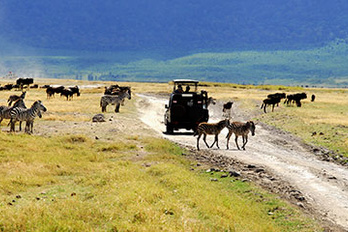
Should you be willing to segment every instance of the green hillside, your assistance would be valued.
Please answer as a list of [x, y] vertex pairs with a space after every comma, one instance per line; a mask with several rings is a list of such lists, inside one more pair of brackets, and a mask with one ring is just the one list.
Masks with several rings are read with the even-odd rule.
[[204, 81], [221, 82], [228, 82], [244, 84], [268, 84], [301, 85], [337, 87], [348, 87], [348, 45], [343, 41], [335, 41], [323, 47], [304, 50], [247, 51], [239, 51], [220, 53], [201, 52], [167, 60], [153, 52], [149, 54], [131, 52], [113, 53], [86, 53], [67, 56], [54, 55], [50, 56], [24, 56], [0, 57], [0, 70], [3, 75], [9, 71], [14, 71], [19, 76], [47, 77], [52, 78], [66, 78], [96, 80], [131, 81], [143, 81], [166, 82], [174, 78], [192, 78]]

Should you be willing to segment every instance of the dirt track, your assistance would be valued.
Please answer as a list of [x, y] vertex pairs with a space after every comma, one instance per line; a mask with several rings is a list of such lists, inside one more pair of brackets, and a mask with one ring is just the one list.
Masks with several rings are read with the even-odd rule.
[[[291, 135], [262, 124], [256, 125], [256, 133], [254, 137], [249, 136], [249, 141], [246, 147], [246, 151], [237, 150], [233, 139], [230, 140], [230, 150], [226, 150], [226, 139], [227, 129], [224, 129], [220, 135], [220, 148], [207, 149], [202, 140], [200, 144], [201, 151], [196, 151], [196, 137], [184, 130], [174, 135], [164, 135], [165, 127], [163, 123], [164, 106], [169, 99], [163, 97], [139, 95], [138, 106], [141, 120], [150, 127], [164, 137], [190, 149], [195, 155], [196, 159], [209, 162], [218, 166], [233, 169], [240, 173], [243, 177], [256, 182], [266, 188], [281, 195], [311, 214], [327, 223], [329, 231], [348, 231], [348, 168], [333, 163], [320, 160], [309, 146], [303, 145], [299, 139]], [[210, 121], [215, 122], [221, 119], [221, 103], [210, 106]], [[240, 121], [247, 121], [249, 116], [242, 112], [238, 112], [238, 104], [235, 104], [233, 114], [233, 120]], [[213, 136], [208, 136], [208, 144], [213, 143]]]

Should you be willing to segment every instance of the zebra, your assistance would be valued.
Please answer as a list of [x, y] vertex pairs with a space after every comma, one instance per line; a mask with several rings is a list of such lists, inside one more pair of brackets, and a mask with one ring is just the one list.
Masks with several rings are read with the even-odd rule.
[[231, 101], [228, 102], [223, 105], [223, 117], [225, 117], [227, 119], [231, 119], [231, 114], [233, 102]]
[[255, 134], [255, 125], [253, 121], [247, 121], [246, 123], [238, 122], [234, 122], [230, 123], [227, 127], [229, 131], [227, 137], [226, 135], [227, 141], [227, 149], [229, 149], [229, 142], [230, 138], [233, 133], [235, 134], [235, 142], [238, 149], [239, 151], [240, 149], [240, 148], [237, 141], [238, 140], [238, 136], [242, 136], [243, 140], [243, 142], [242, 149], [245, 150], [245, 146], [248, 141], [248, 135], [250, 131], [253, 137]]
[[120, 105], [125, 98], [131, 99], [131, 95], [130, 88], [120, 92], [119, 95], [104, 95], [102, 96], [100, 101], [100, 105], [102, 109], [102, 112], [106, 112], [106, 109], [107, 105], [111, 104], [112, 105], [116, 105], [115, 110], [116, 113], [120, 111], [119, 110]]
[[15, 125], [16, 121], [26, 121], [26, 125], [25, 130], [26, 133], [32, 133], [33, 131], [33, 123], [36, 116], [42, 117], [41, 112], [41, 111], [46, 112], [47, 110], [40, 100], [36, 101], [35, 101], [31, 107], [32, 108], [26, 109], [25, 109], [17, 107], [13, 108], [10, 112], [11, 119], [10, 124], [11, 124], [10, 131], [10, 132], [15, 131]]
[[[17, 100], [12, 107], [6, 106], [0, 106], [0, 125], [2, 121], [4, 119], [11, 119], [10, 112], [12, 109], [17, 107], [26, 109], [27, 108], [22, 98], [18, 100]], [[21, 131], [21, 123], [20, 121], [19, 128]]]
[[[199, 148], [199, 141], [201, 136], [203, 135], [203, 140], [208, 148], [212, 148], [215, 143], [219, 150], [218, 141], [218, 136], [222, 129], [229, 125], [229, 121], [227, 118], [216, 123], [211, 123], [203, 122], [199, 124], [194, 134], [194, 136], [198, 135], [197, 142], [197, 150], [201, 150]], [[206, 137], [208, 134], [211, 135], [215, 135], [215, 139], [213, 143], [210, 147], [209, 146], [206, 141]]]
[[9, 96], [9, 97], [7, 101], [8, 102], [8, 106], [11, 106], [12, 102], [14, 102], [20, 99], [24, 99], [26, 94], [26, 90], [25, 92], [24, 90], [20, 96], [17, 95], [13, 95]]

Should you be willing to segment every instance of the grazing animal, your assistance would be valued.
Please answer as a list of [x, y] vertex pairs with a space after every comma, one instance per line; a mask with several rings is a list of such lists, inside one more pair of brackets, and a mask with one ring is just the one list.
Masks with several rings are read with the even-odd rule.
[[[271, 94], [267, 95], [267, 98], [274, 99], [281, 99], [286, 98], [286, 94], [284, 93], [273, 93], [275, 94]], [[279, 106], [279, 103], [276, 105]]]
[[265, 100], [264, 98], [262, 105], [261, 104], [261, 109], [264, 109], [264, 112], [267, 113], [266, 110], [267, 105], [272, 105], [272, 112], [274, 111], [274, 107], [277, 103], [278, 105], [281, 100], [280, 98], [266, 98]]
[[311, 102], [314, 102], [316, 97], [313, 93], [311, 97]]
[[[194, 136], [198, 135], [197, 142], [197, 150], [201, 150], [199, 148], [199, 141], [201, 136], [203, 135], [203, 140], [208, 148], [210, 148], [216, 143], [216, 145], [219, 149], [218, 142], [218, 136], [220, 133], [222, 129], [223, 129], [230, 124], [228, 119], [223, 119], [225, 120], [222, 120], [217, 123], [211, 123], [203, 122], [199, 124], [194, 134]], [[206, 141], [206, 137], [208, 134], [211, 135], [215, 135], [215, 139], [213, 143], [210, 147], [209, 146]]]
[[79, 88], [77, 85], [73, 87], [68, 87], [68, 89], [70, 89], [73, 93], [74, 95], [76, 92], [77, 96], [80, 96], [80, 93]]
[[42, 117], [41, 112], [41, 111], [46, 112], [47, 110], [40, 100], [36, 101], [35, 101], [31, 107], [32, 108], [26, 109], [25, 109], [17, 107], [13, 108], [10, 112], [11, 119], [10, 123], [11, 127], [10, 128], [10, 132], [15, 131], [15, 123], [18, 121], [26, 121], [26, 125], [25, 130], [26, 133], [32, 133], [33, 131], [33, 123], [36, 116]]
[[62, 86], [55, 87], [50, 86], [46, 88], [47, 98], [48, 99], [52, 97], [54, 97], [55, 93], [57, 93], [57, 94], [62, 92], [62, 90], [66, 87]]
[[[3, 119], [11, 119], [10, 113], [12, 109], [17, 107], [26, 109], [27, 108], [23, 100], [24, 99], [20, 99], [16, 101], [12, 107], [4, 106], [0, 106], [0, 123], [1, 123]], [[20, 122], [19, 125], [19, 130], [21, 130], [21, 126], [22, 122]]]
[[7, 103], [8, 101], [8, 106], [11, 106], [12, 102], [14, 102], [20, 99], [24, 99], [26, 95], [26, 91], [24, 91], [20, 96], [16, 95], [13, 95], [9, 96], [8, 100]]
[[106, 109], [107, 105], [111, 104], [112, 105], [116, 105], [115, 110], [116, 113], [119, 112], [119, 108], [122, 101], [122, 100], [126, 98], [131, 99], [131, 96], [129, 91], [123, 91], [118, 94], [120, 95], [104, 95], [101, 97], [100, 104], [101, 109], [102, 107], [102, 112], [106, 112]]
[[235, 134], [235, 142], [238, 149], [239, 151], [240, 149], [240, 148], [238, 144], [238, 136], [242, 136], [243, 140], [243, 142], [242, 149], [245, 150], [245, 145], [247, 144], [248, 140], [248, 135], [250, 131], [253, 137], [255, 134], [255, 125], [253, 121], [247, 121], [246, 123], [238, 122], [233, 122], [227, 126], [227, 127], [229, 131], [227, 137], [226, 135], [227, 141], [227, 149], [229, 149], [229, 142], [230, 138], [233, 133]]
[[34, 79], [32, 78], [18, 78], [16, 81], [16, 85], [22, 89], [23, 89], [24, 84], [25, 85], [28, 85], [29, 87], [29, 85], [34, 83]]
[[61, 92], [61, 94], [60, 92], [61, 96], [65, 96], [67, 100], [72, 100], [73, 98], [74, 92], [70, 89], [64, 88]]
[[231, 114], [233, 102], [231, 101], [228, 102], [223, 105], [223, 117], [228, 118], [226, 119], [231, 119]]
[[116, 95], [119, 93], [117, 93], [120, 89], [119, 90], [120, 86], [118, 85], [112, 85], [108, 87], [105, 87], [104, 95]]
[[292, 94], [287, 96], [286, 101], [285, 99], [284, 104], [287, 104], [288, 105], [295, 102], [298, 107], [301, 107], [301, 102], [299, 102], [303, 99], [306, 99], [307, 97], [306, 93], [295, 93], [297, 94]]

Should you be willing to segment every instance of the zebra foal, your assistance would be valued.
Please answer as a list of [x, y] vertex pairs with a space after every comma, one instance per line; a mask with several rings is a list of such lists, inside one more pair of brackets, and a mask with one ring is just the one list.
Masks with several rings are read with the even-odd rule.
[[26, 125], [25, 130], [26, 133], [32, 133], [33, 131], [33, 123], [36, 116], [42, 117], [41, 112], [41, 111], [46, 112], [47, 110], [40, 100], [36, 101], [35, 101], [31, 107], [32, 108], [26, 109], [25, 109], [17, 107], [13, 108], [10, 112], [11, 119], [10, 124], [10, 132], [15, 131], [15, 123], [18, 121], [26, 121]]
[[106, 109], [107, 105], [111, 104], [112, 105], [116, 105], [115, 110], [115, 112], [119, 112], [119, 109], [120, 105], [125, 98], [131, 99], [131, 95], [130, 95], [129, 91], [123, 91], [125, 92], [120, 92], [119, 95], [104, 95], [101, 97], [100, 104], [101, 109], [102, 107], [102, 112], [106, 112]]
[[[218, 136], [220, 133], [222, 129], [229, 125], [229, 120], [225, 119], [226, 120], [222, 120], [217, 123], [211, 123], [203, 122], [199, 124], [194, 134], [194, 136], [198, 135], [197, 142], [197, 150], [201, 150], [199, 148], [199, 141], [201, 136], [203, 135], [203, 140], [208, 148], [210, 148], [216, 143], [216, 145], [219, 149], [218, 142]], [[213, 143], [210, 147], [209, 146], [206, 141], [206, 137], [208, 134], [211, 135], [215, 135], [215, 139]]]
[[250, 131], [253, 137], [255, 134], [255, 125], [253, 121], [247, 121], [246, 123], [238, 122], [233, 122], [227, 126], [227, 127], [229, 131], [227, 137], [226, 135], [227, 141], [227, 149], [229, 149], [229, 142], [230, 138], [233, 133], [235, 134], [235, 142], [238, 149], [239, 151], [240, 149], [240, 148], [237, 141], [238, 140], [238, 136], [242, 136], [243, 142], [242, 149], [245, 150], [245, 146], [248, 141], [248, 135]]

